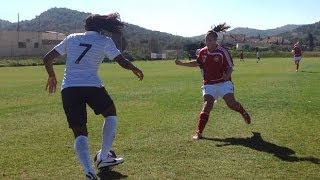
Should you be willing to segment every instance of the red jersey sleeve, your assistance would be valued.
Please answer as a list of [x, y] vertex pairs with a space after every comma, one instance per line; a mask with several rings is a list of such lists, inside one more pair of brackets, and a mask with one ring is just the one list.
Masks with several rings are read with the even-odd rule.
[[203, 68], [203, 64], [204, 64], [203, 60], [203, 56], [205, 51], [204, 48], [200, 50], [198, 56], [197, 54], [197, 59], [196, 60], [198, 64], [198, 65], [202, 70]]

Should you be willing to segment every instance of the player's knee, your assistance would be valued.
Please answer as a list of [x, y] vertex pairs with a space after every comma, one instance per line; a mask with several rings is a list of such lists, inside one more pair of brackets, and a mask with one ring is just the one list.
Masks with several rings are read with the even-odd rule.
[[101, 113], [104, 117], [112, 116], [116, 116], [117, 115], [115, 106], [114, 105], [113, 103], [111, 106], [110, 106], [106, 109], [105, 110], [105, 111]]
[[212, 106], [214, 103], [215, 98], [214, 100], [214, 98], [210, 96], [206, 96], [204, 99], [204, 104], [210, 106]]
[[233, 101], [228, 103], [227, 104], [227, 105], [230, 109], [235, 110], [237, 110], [239, 106], [239, 103], [235, 101]]
[[73, 130], [74, 136], [76, 138], [79, 136], [83, 135], [84, 136], [88, 136], [88, 134], [87, 127], [85, 126], [75, 126], [70, 128]]

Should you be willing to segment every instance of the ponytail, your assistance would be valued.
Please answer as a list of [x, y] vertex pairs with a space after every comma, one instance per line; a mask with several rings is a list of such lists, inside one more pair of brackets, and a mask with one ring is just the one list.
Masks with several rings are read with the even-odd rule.
[[216, 26], [210, 30], [208, 31], [206, 35], [212, 34], [217, 41], [218, 36], [217, 33], [221, 32], [225, 32], [226, 30], [230, 28], [230, 26], [228, 25], [225, 24], [227, 23], [224, 23], [220, 24]]
[[221, 24], [220, 24], [216, 26], [212, 29], [213, 31], [218, 33], [219, 32], [224, 32], [231, 27], [225, 24], [227, 23], [223, 23]]

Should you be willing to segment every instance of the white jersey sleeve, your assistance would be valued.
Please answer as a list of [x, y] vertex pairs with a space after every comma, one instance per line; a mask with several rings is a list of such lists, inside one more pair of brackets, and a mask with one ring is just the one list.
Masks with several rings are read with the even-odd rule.
[[107, 42], [105, 47], [104, 52], [107, 58], [111, 60], [114, 60], [114, 58], [121, 54], [119, 50], [117, 49], [115, 43], [110, 39], [112, 38], [107, 38]]
[[66, 53], [66, 49], [67, 51], [66, 47], [68, 38], [68, 35], [66, 38], [53, 48], [61, 55], [65, 55]]

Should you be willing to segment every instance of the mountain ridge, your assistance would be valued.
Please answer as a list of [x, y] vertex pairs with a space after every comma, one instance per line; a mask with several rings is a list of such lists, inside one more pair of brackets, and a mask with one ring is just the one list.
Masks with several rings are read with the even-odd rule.
[[[58, 8], [54, 7], [47, 10], [38, 15], [34, 19], [28, 20], [24, 20], [19, 22], [19, 26], [20, 30], [31, 31], [55, 31], [65, 33], [67, 34], [72, 32], [84, 30], [83, 28], [84, 20], [87, 16], [91, 14], [91, 13], [82, 12], [66, 8]], [[271, 36], [279, 34], [286, 32], [291, 31], [303, 25], [288, 24], [283, 26], [270, 29], [262, 30], [253, 28], [245, 27], [237, 27], [227, 31], [227, 33], [236, 34], [244, 34], [249, 37], [261, 35], [262, 36]], [[6, 20], [0, 19], [0, 29], [5, 30], [3, 29], [10, 30], [14, 30], [18, 28], [18, 22], [11, 22]], [[73, 19], [74, 23], [63, 23], [63, 20], [68, 18]], [[200, 34], [202, 35], [197, 35], [189, 37], [184, 38], [191, 38], [200, 39], [199, 36], [204, 36], [204, 34]], [[52, 26], [47, 26], [51, 23], [56, 25]], [[152, 31], [151, 30], [144, 28], [146, 30]], [[166, 33], [165, 31], [160, 33]], [[143, 27], [136, 25], [141, 28]]]
[[228, 32], [228, 33], [233, 34], [244, 34], [248, 37], [259, 36], [259, 35], [263, 37], [268, 36], [273, 36], [286, 32], [290, 32], [295, 29], [303, 25], [288, 24], [286, 25], [270, 29], [263, 30], [251, 28], [245, 27], [237, 27], [229, 31]]
[[[118, 48], [122, 50], [125, 50], [136, 58], [143, 59], [149, 57], [151, 52], [160, 53], [167, 50], [176, 50], [179, 55], [179, 52], [184, 53], [185, 51], [189, 53], [202, 46], [205, 38], [205, 34], [191, 37], [186, 37], [175, 35], [169, 33], [151, 30], [125, 22], [126, 26], [123, 32], [123, 36], [116, 36], [112, 37], [115, 41]], [[0, 30], [10, 30], [31, 31], [41, 32], [48, 31], [54, 31], [63, 33], [69, 35], [67, 34], [78, 32], [84, 32], [84, 23], [87, 16], [92, 13], [82, 12], [66, 8], [58, 8], [54, 7], [49, 9], [32, 19], [14, 23], [0, 19]], [[310, 25], [298, 25], [290, 24], [272, 29], [264, 30], [249, 28], [238, 27], [226, 32], [233, 34], [245, 34], [247, 39], [251, 37], [257, 38], [261, 40], [270, 36], [280, 36], [284, 37], [291, 42], [297, 41], [298, 40], [309, 43], [310, 39], [314, 40], [313, 44], [317, 46], [320, 42], [320, 24], [315, 23]]]

